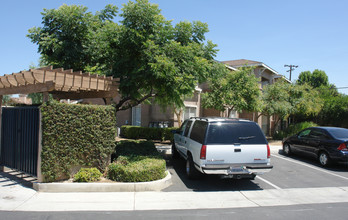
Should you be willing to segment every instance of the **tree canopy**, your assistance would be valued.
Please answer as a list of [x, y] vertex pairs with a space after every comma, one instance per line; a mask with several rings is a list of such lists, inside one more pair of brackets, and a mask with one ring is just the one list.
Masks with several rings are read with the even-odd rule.
[[312, 89], [312, 87], [306, 84], [302, 85], [292, 84], [289, 83], [284, 80], [279, 80], [272, 84], [266, 86], [263, 91], [262, 98], [262, 114], [269, 115], [279, 115], [278, 121], [276, 121], [276, 125], [280, 119], [287, 119], [291, 115], [297, 115], [310, 116], [317, 115], [320, 111], [322, 107], [322, 101], [319, 95], [318, 91]]
[[320, 70], [316, 69], [312, 72], [308, 71], [301, 72], [297, 81], [297, 84], [301, 85], [306, 84], [307, 84], [313, 87], [313, 88], [317, 88], [323, 86], [329, 86], [329, 82], [328, 77], [325, 72], [325, 71]]
[[228, 116], [232, 110], [243, 111], [241, 110], [252, 111], [257, 110], [259, 104], [259, 100], [261, 93], [259, 86], [258, 81], [253, 72], [253, 68], [245, 66], [240, 68], [236, 71], [231, 72], [225, 67], [219, 67], [221, 68], [220, 72], [223, 74], [215, 74], [211, 76], [208, 81], [209, 85], [209, 91], [202, 94], [202, 103], [203, 107], [208, 108], [213, 108], [222, 111], [228, 110]]
[[118, 14], [118, 7], [109, 4], [102, 10], [93, 14], [87, 11], [86, 6], [64, 5], [56, 9], [45, 10], [42, 14], [43, 27], [35, 27], [29, 30], [28, 36], [34, 43], [39, 45], [38, 50], [44, 63], [57, 67], [70, 68], [100, 74], [111, 75], [120, 79], [119, 91], [122, 97], [116, 105], [116, 110], [123, 110], [137, 105], [153, 97], [157, 103], [163, 106], [173, 104], [179, 107], [183, 106], [183, 97], [192, 94], [196, 85], [205, 80], [212, 71], [216, 71], [214, 58], [217, 52], [215, 44], [205, 39], [205, 35], [208, 31], [208, 25], [199, 21], [189, 22], [180, 22], [174, 25], [162, 15], [158, 5], [149, 3], [148, 0], [138, 0], [134, 2], [130, 1], [123, 5], [122, 11], [119, 15], [121, 19], [118, 23], [113, 21]]

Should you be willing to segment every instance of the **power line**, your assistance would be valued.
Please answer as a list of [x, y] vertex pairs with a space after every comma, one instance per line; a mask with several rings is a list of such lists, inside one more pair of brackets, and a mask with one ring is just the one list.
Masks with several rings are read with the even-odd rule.
[[289, 67], [290, 69], [286, 72], [290, 72], [290, 76], [289, 79], [291, 82], [291, 78], [292, 72], [295, 68], [298, 68], [298, 65], [284, 65], [284, 67]]

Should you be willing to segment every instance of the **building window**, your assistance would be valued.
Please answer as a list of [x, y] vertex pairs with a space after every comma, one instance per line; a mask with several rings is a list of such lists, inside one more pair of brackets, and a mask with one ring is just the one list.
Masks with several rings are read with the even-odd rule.
[[141, 105], [137, 105], [139, 106], [132, 107], [132, 125], [137, 126], [141, 126]]
[[196, 117], [196, 107], [185, 107], [184, 118], [184, 120], [188, 119], [192, 117]]
[[230, 112], [229, 118], [237, 118], [237, 111], [233, 110]]

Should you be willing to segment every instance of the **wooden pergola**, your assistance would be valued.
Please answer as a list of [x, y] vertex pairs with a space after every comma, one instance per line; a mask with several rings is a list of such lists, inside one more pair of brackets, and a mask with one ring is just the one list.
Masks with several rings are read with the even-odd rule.
[[48, 93], [52, 94], [57, 99], [72, 99], [95, 98], [99, 98], [110, 99], [117, 96], [118, 92], [118, 79], [86, 73], [82, 73], [81, 71], [75, 72], [70, 69], [65, 71], [63, 68], [53, 69], [51, 65], [43, 68], [31, 69], [28, 71], [23, 71], [9, 75], [0, 76], [0, 105], [1, 107], [2, 96], [9, 94], [19, 94], [42, 93], [44, 94], [44, 101], [48, 101]]
[[14, 73], [9, 75], [0, 76], [0, 124], [1, 126], [2, 108], [2, 103], [3, 95], [18, 94], [43, 93], [43, 102], [47, 102], [50, 94], [52, 94], [55, 99], [71, 99], [75, 100], [87, 98], [103, 98], [106, 104], [110, 104], [112, 98], [118, 96], [118, 80], [117, 78], [101, 76], [88, 73], [82, 73], [81, 71], [75, 72], [71, 69], [65, 70], [62, 68], [55, 69], [51, 66], [41, 68], [31, 69], [28, 71], [22, 71], [18, 73]]

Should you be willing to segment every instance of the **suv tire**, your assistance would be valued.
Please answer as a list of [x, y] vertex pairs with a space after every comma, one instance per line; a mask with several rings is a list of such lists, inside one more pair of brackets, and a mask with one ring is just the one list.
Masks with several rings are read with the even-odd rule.
[[188, 178], [189, 179], [193, 180], [198, 178], [200, 174], [198, 170], [195, 168], [193, 160], [191, 155], [189, 155], [186, 162], [186, 174]]

